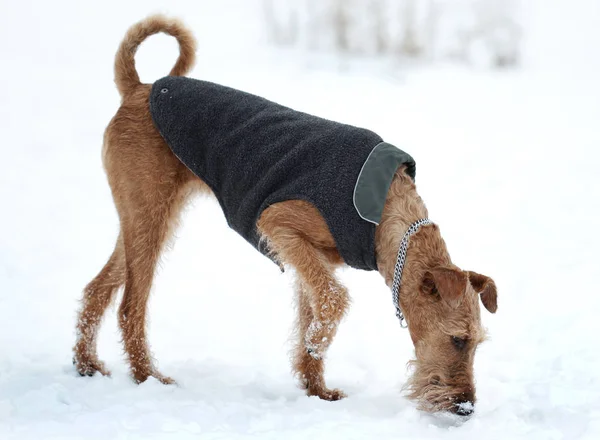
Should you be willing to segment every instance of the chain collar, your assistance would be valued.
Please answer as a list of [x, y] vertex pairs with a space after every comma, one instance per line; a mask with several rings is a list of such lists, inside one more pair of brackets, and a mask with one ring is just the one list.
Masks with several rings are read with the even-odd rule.
[[410, 237], [416, 233], [422, 225], [429, 225], [433, 222], [426, 218], [420, 219], [410, 225], [403, 237], [400, 245], [395, 266], [392, 287], [392, 293], [393, 303], [396, 309], [396, 317], [399, 319], [401, 328], [407, 328], [408, 326], [403, 313], [400, 307], [399, 296], [402, 274], [407, 254], [407, 250]]

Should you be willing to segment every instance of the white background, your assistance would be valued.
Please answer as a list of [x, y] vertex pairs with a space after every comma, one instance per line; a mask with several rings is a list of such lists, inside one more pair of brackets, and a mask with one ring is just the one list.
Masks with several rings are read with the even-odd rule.
[[[183, 1], [1, 1], [0, 15], [0, 439], [307, 439], [600, 439], [600, 290], [598, 286], [600, 117], [600, 4], [595, 0], [534, 0], [523, 2], [524, 48], [521, 69], [500, 72], [478, 67], [440, 65], [412, 68], [337, 58], [316, 62], [310, 55], [272, 49], [264, 44], [261, 11], [255, 0]], [[128, 377], [113, 308], [109, 310], [99, 341], [99, 354], [113, 373], [112, 377], [79, 378], [71, 365], [75, 318], [82, 287], [97, 274], [113, 248], [119, 226], [99, 157], [103, 130], [120, 103], [113, 81], [113, 56], [127, 27], [154, 11], [184, 18], [199, 40], [198, 63], [191, 76], [236, 87], [320, 116], [368, 127], [412, 154], [418, 162], [417, 184], [433, 218], [440, 226], [456, 265], [494, 277], [500, 291], [497, 315], [482, 314], [491, 338], [478, 352], [475, 365], [479, 402], [474, 416], [465, 422], [421, 413], [400, 393], [413, 350], [408, 334], [398, 328], [389, 293], [378, 274], [344, 270], [340, 275], [350, 288], [353, 305], [328, 356], [328, 385], [346, 390], [348, 399], [333, 403], [306, 397], [290, 376], [288, 336], [293, 318], [291, 279], [227, 228], [216, 203], [198, 199], [186, 213], [174, 250], [166, 255], [155, 283], [150, 308], [150, 342], [161, 371], [177, 380], [180, 386], [164, 386], [152, 379], [137, 387]], [[150, 82], [168, 73], [177, 54], [176, 43], [165, 37], [155, 37], [142, 46], [137, 61], [142, 80]]]

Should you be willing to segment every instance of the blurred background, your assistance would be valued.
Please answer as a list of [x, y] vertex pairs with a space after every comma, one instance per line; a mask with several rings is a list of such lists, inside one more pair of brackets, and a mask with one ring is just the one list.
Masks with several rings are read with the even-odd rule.
[[411, 62], [432, 63], [448, 60], [453, 60], [471, 65], [482, 65], [495, 68], [514, 67], [520, 62], [523, 10], [516, 0], [462, 0], [458, 1], [428, 0], [283, 0], [264, 0], [263, 4], [268, 41], [275, 45], [325, 53], [336, 53], [347, 56], [389, 58], [404, 64]]
[[[600, 297], [597, 286], [600, 210], [598, 165], [600, 138], [600, 1], [591, 0], [125, 0], [85, 1], [0, 0], [0, 202], [0, 439], [78, 438], [222, 438], [377, 438], [600, 439], [600, 351], [598, 346]], [[152, 380], [137, 388], [128, 378], [113, 306], [99, 336], [99, 354], [113, 372], [112, 378], [79, 379], [70, 365], [75, 319], [82, 288], [102, 267], [114, 245], [119, 225], [99, 156], [104, 128], [121, 102], [113, 82], [114, 55], [127, 27], [156, 11], [181, 18], [198, 38], [198, 63], [190, 76], [245, 90], [299, 110], [371, 129], [416, 158], [418, 189], [445, 238], [455, 264], [493, 277], [499, 288], [498, 315], [481, 315], [492, 339], [478, 350], [475, 367], [479, 400], [476, 416], [465, 424], [421, 414], [400, 393], [414, 349], [407, 334], [399, 330], [388, 291], [378, 274], [346, 270], [338, 274], [348, 286], [354, 303], [330, 351], [327, 367], [329, 385], [342, 388], [351, 396], [335, 405], [304, 397], [288, 372], [289, 333], [294, 316], [290, 273], [280, 276], [277, 268], [228, 229], [215, 201], [198, 199], [187, 209], [175, 244], [158, 271], [150, 306], [150, 342], [162, 372], [177, 379], [180, 387], [164, 387]], [[161, 34], [143, 43], [135, 60], [142, 80], [149, 83], [167, 74], [177, 57], [176, 41]]]

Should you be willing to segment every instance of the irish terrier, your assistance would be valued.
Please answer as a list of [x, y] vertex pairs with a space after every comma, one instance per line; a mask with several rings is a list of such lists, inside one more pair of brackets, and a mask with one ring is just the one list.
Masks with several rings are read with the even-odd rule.
[[[488, 277], [454, 266], [438, 227], [427, 219], [427, 209], [415, 189], [415, 163], [409, 155], [382, 141], [377, 135], [369, 131], [307, 115], [233, 89], [183, 77], [195, 62], [195, 41], [190, 32], [177, 21], [154, 15], [130, 28], [116, 55], [115, 80], [123, 102], [105, 131], [102, 158], [121, 224], [113, 253], [102, 270], [85, 288], [78, 320], [74, 363], [80, 375], [110, 374], [97, 355], [96, 337], [104, 312], [122, 285], [125, 289], [118, 313], [125, 351], [136, 383], [152, 376], [164, 383], [174, 382], [155, 369], [146, 337], [146, 312], [155, 266], [187, 199], [197, 191], [216, 195], [231, 227], [280, 266], [294, 268], [297, 279], [297, 338], [292, 366], [307, 393], [330, 401], [345, 397], [341, 390], [327, 388], [324, 379], [324, 357], [350, 302], [348, 293], [333, 272], [344, 264], [367, 270], [378, 270], [391, 290], [400, 325], [406, 323], [415, 349], [414, 372], [408, 384], [410, 395], [426, 411], [446, 410], [463, 416], [472, 413], [475, 400], [473, 361], [477, 346], [484, 340], [479, 301], [493, 314], [497, 308], [496, 284]], [[181, 53], [169, 75], [153, 85], [140, 83], [133, 56], [144, 39], [161, 31], [178, 39]]]

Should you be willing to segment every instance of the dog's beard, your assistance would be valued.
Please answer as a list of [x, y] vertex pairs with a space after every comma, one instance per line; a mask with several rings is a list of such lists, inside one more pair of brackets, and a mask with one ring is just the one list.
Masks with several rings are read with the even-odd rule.
[[438, 366], [427, 366], [416, 359], [409, 361], [409, 368], [413, 370], [411, 376], [404, 387], [408, 398], [418, 403], [418, 408], [423, 411], [430, 412], [448, 411], [455, 412], [459, 409], [461, 405], [474, 404], [474, 389], [466, 374], [460, 374], [455, 376], [452, 380], [448, 380]]

